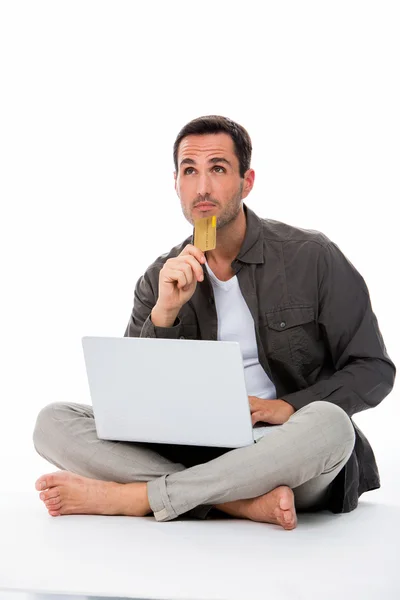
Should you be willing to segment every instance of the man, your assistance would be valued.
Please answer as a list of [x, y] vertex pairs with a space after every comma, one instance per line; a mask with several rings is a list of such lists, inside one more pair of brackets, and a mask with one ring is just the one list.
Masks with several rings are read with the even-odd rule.
[[[153, 514], [157, 521], [167, 521], [184, 514], [200, 518], [227, 515], [280, 525], [289, 530], [297, 526], [296, 511], [328, 509], [335, 513], [355, 510], [361, 493], [380, 487], [378, 468], [368, 440], [350, 419], [353, 414], [377, 405], [392, 389], [396, 370], [386, 350], [363, 278], [332, 241], [320, 232], [302, 229], [259, 217], [243, 203], [254, 185], [255, 172], [250, 167], [251, 141], [245, 128], [224, 117], [212, 116], [193, 120], [182, 129], [174, 144], [175, 186], [185, 218], [192, 224], [199, 217], [217, 215], [217, 247], [205, 253], [193, 246], [193, 236], [155, 260], [136, 284], [133, 310], [124, 336], [144, 337], [237, 340], [241, 347], [252, 421], [280, 425], [256, 443], [245, 448], [229, 449], [105, 441], [97, 439], [92, 407], [69, 403], [52, 403], [39, 413], [33, 440], [38, 453], [63, 471], [41, 476], [35, 485], [51, 516], [73, 513], [143, 515]], [[179, 382], [179, 364], [175, 370]]]

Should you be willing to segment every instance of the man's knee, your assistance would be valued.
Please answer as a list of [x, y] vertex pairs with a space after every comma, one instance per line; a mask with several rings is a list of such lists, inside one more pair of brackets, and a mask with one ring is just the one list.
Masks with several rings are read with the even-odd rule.
[[55, 402], [47, 405], [41, 409], [37, 417], [33, 433], [33, 441], [35, 449], [40, 453], [40, 450], [43, 444], [43, 442], [48, 436], [48, 432], [54, 428], [55, 421], [54, 416], [55, 410], [59, 410], [61, 407], [65, 406], [65, 403], [59, 402]]
[[343, 450], [344, 454], [349, 457], [353, 451], [356, 437], [354, 427], [350, 418], [344, 410], [337, 405], [327, 401], [315, 401], [308, 405], [309, 411], [314, 413], [316, 425], [324, 435], [328, 444], [334, 447], [340, 446]]

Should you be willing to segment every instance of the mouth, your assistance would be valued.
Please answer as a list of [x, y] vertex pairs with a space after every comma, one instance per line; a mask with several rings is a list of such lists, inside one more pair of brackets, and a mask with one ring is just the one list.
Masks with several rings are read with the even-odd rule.
[[202, 203], [195, 206], [195, 209], [202, 211], [206, 211], [211, 209], [215, 207], [216, 206], [210, 203]]

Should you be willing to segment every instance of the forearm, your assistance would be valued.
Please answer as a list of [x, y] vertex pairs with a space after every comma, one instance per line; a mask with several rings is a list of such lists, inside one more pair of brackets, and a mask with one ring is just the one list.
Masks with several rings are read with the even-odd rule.
[[391, 360], [365, 359], [360, 358], [335, 373], [328, 379], [322, 380], [305, 389], [282, 396], [282, 399], [289, 403], [297, 410], [314, 401], [323, 400], [333, 402], [342, 408], [349, 416], [377, 405], [389, 394], [393, 387], [396, 370]]

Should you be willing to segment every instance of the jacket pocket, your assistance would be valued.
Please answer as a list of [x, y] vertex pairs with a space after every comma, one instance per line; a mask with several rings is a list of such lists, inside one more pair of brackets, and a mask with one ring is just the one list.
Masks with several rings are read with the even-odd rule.
[[297, 305], [281, 307], [265, 313], [265, 324], [264, 331], [267, 354], [272, 360], [296, 369], [304, 375], [310, 372], [320, 364], [323, 352], [316, 321], [314, 307], [310, 305]]

